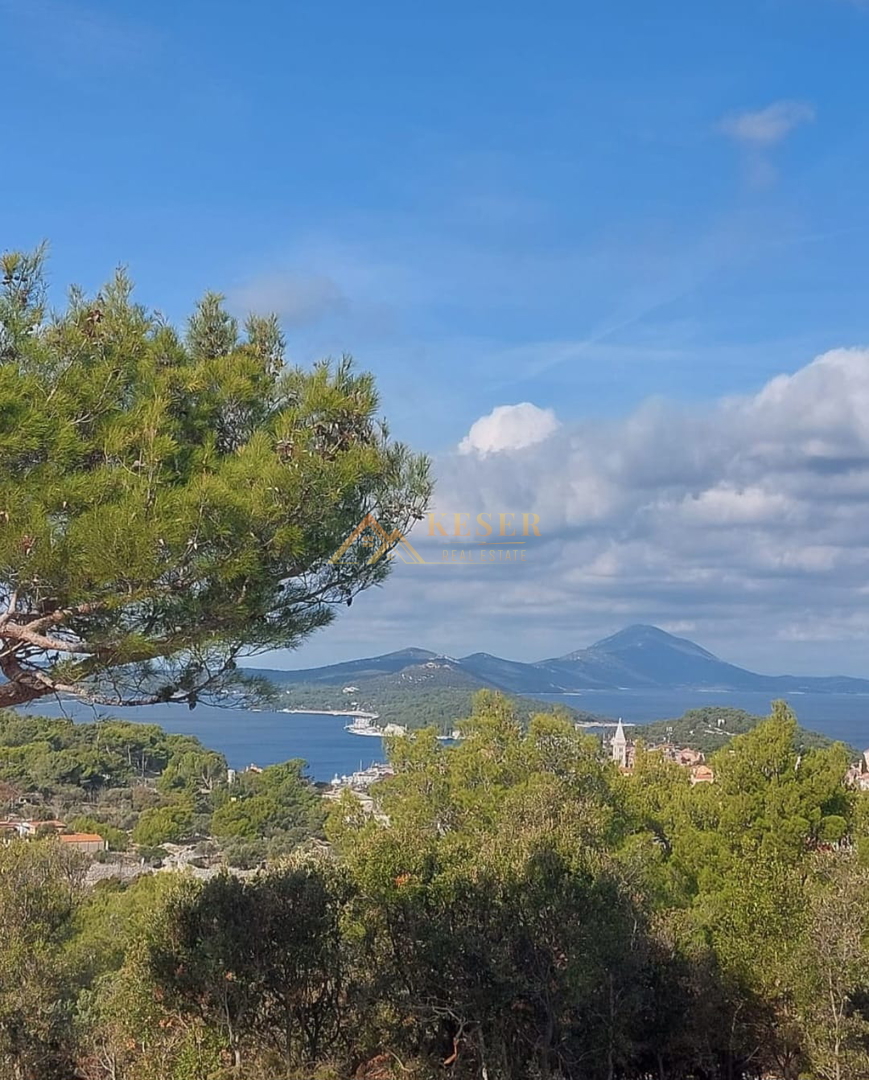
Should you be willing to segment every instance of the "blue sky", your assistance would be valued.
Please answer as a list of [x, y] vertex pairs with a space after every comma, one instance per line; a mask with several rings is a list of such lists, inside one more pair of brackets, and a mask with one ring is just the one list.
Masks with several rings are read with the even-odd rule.
[[[237, 310], [271, 307], [281, 313], [294, 360], [350, 351], [377, 374], [394, 433], [437, 456], [443, 500], [467, 481], [469, 455], [455, 452], [477, 420], [497, 407], [527, 403], [552, 412], [573, 441], [605, 424], [607, 445], [616, 446], [641, 424], [651, 395], [670, 409], [694, 408], [711, 426], [728, 423], [721, 399], [742, 394], [748, 400], [779, 374], [795, 375], [828, 350], [869, 344], [869, 6], [844, 0], [755, 0], [725, 4], [72, 2], [72, 0], [0, 0], [0, 63], [7, 96], [4, 108], [0, 246], [26, 248], [47, 237], [54, 283], [94, 287], [123, 262], [138, 282], [140, 299], [183, 320], [193, 301], [207, 287], [222, 290]], [[521, 657], [568, 651], [635, 618], [679, 627], [742, 662], [838, 667], [865, 673], [869, 623], [859, 601], [847, 599], [863, 566], [860, 516], [851, 533], [804, 536], [793, 563], [814, 568], [811, 596], [803, 579], [766, 596], [757, 571], [724, 589], [745, 598], [739, 610], [723, 609], [724, 556], [711, 532], [699, 543], [714, 582], [660, 599], [637, 586], [633, 608], [618, 599], [629, 578], [589, 603], [587, 583], [565, 597], [566, 622], [557, 625], [523, 598], [533, 580], [516, 584], [516, 609], [526, 611], [520, 640], [493, 618], [459, 620], [475, 641], [457, 641], [455, 609], [418, 588], [394, 587], [310, 645], [298, 663], [357, 654], [366, 623], [377, 626], [384, 648], [413, 643], [458, 652], [465, 645]], [[788, 533], [808, 529], [819, 511], [774, 471], [724, 474], [721, 469], [687, 482], [679, 497], [701, 502], [705, 491], [797, 499]], [[647, 502], [633, 500], [630, 521], [596, 518], [600, 544], [622, 545], [651, 507], [673, 498], [672, 481], [660, 475]], [[510, 458], [522, 448], [479, 446], [481, 508], [497, 485], [490, 472], [514, 476], [533, 467]], [[568, 578], [566, 550], [589, 537], [588, 523], [570, 514], [554, 529], [563, 544], [539, 573], [552, 583]], [[534, 466], [514, 500], [542, 487], [567, 459], [564, 451]], [[661, 536], [646, 537], [660, 556], [684, 567], [684, 555]], [[741, 522], [753, 542], [773, 537], [772, 524]], [[862, 385], [862, 358], [850, 373]], [[798, 627], [819, 627], [806, 641]]]

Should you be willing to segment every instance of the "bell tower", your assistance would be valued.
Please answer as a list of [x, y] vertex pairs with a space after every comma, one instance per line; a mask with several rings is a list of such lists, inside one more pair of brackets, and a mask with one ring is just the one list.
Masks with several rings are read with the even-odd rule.
[[622, 767], [626, 767], [627, 763], [627, 741], [621, 719], [619, 718], [616, 730], [611, 742], [612, 760]]

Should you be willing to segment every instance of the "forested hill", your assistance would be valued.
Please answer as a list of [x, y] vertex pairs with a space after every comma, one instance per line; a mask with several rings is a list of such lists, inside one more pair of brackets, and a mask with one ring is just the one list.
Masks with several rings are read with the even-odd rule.
[[[482, 690], [496, 691], [494, 684], [471, 673], [451, 660], [444, 658], [429, 658], [422, 662], [402, 666], [396, 670], [373, 674], [366, 661], [365, 675], [346, 682], [296, 682], [276, 685], [278, 707], [303, 710], [351, 710], [376, 713], [381, 724], [394, 723], [413, 729], [433, 726], [443, 733], [449, 733], [460, 720], [471, 714], [475, 694]], [[553, 703], [508, 693], [520, 714], [526, 718], [536, 712], [552, 711]], [[591, 722], [599, 718], [595, 714], [560, 705], [559, 710], [573, 720]], [[268, 672], [270, 678], [276, 680], [284, 673]]]
[[[762, 723], [765, 718], [734, 708], [715, 706], [706, 706], [687, 710], [681, 717], [663, 720], [627, 728], [630, 739], [642, 740], [648, 747], [670, 742], [681, 747], [689, 747], [700, 750], [708, 755], [722, 748], [735, 736], [747, 733]], [[833, 739], [797, 725], [795, 739], [799, 749], [816, 749], [832, 745]], [[847, 747], [854, 760], [860, 756], [859, 750], [853, 747]]]
[[322, 802], [305, 773], [305, 762], [295, 759], [231, 777], [225, 758], [190, 735], [168, 733], [156, 725], [112, 719], [77, 724], [70, 719], [19, 715], [12, 710], [0, 710], [0, 811], [5, 825], [0, 840], [9, 838], [23, 822], [49, 822], [63, 833], [78, 831], [102, 837], [113, 852], [136, 851], [135, 860], [162, 861], [164, 843], [186, 845], [219, 864], [243, 867], [292, 850], [301, 841], [319, 834], [322, 824]]
[[[279, 707], [311, 711], [324, 710], [372, 712], [378, 715], [381, 724], [396, 723], [413, 730], [433, 726], [441, 733], [449, 733], [472, 711], [474, 695], [482, 690], [496, 690], [492, 682], [473, 675], [456, 660], [428, 656], [419, 662], [407, 664], [408, 654], [423, 650], [411, 650], [361, 663], [357, 670], [366, 674], [346, 684], [332, 671], [328, 681], [283, 683], [280, 671], [261, 672], [277, 683], [275, 693]], [[707, 705], [686, 711], [682, 716], [629, 727], [631, 737], [652, 746], [667, 742], [712, 753], [735, 735], [747, 733], [764, 719], [743, 710], [721, 705]], [[554, 703], [537, 700], [528, 695], [506, 694], [524, 721], [535, 713], [552, 711]], [[613, 722], [612, 718], [559, 704], [559, 711], [576, 723]], [[828, 746], [834, 741], [819, 733], [798, 726], [800, 747]], [[384, 661], [382, 672], [374, 674], [377, 659]], [[848, 747], [856, 759], [859, 749]], [[335, 665], [343, 675], [345, 666]]]

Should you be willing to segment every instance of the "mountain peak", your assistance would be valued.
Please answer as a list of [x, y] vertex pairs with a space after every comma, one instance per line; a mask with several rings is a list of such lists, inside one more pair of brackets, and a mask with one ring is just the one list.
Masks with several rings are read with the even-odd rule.
[[634, 624], [594, 643], [589, 649], [610, 653], [619, 653], [628, 649], [651, 647], [664, 647], [692, 655], [713, 659], [717, 659], [714, 655], [688, 639], [678, 637], [651, 624]]
[[412, 660], [423, 660], [440, 658], [440, 655], [429, 650], [416, 647], [408, 647], [388, 653], [380, 655], [372, 659], [381, 660], [401, 659], [406, 658]]

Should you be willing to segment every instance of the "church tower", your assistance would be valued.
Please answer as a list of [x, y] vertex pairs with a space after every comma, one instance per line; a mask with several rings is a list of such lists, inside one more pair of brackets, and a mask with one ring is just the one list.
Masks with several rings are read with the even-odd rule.
[[620, 718], [614, 735], [611, 742], [612, 760], [622, 767], [626, 767], [627, 763], [627, 741], [621, 719]]

